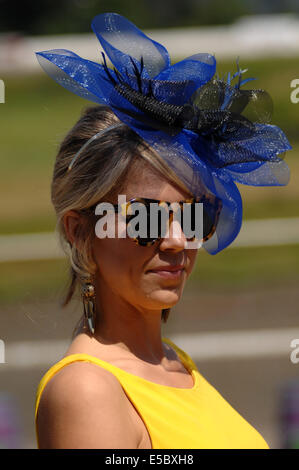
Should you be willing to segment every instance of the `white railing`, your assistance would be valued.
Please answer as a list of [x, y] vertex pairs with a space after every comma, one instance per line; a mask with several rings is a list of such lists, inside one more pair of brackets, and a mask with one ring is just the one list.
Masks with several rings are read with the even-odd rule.
[[[292, 218], [280, 218], [256, 220], [244, 220], [240, 232], [235, 240], [227, 249], [246, 247], [263, 246], [275, 246], [299, 243], [299, 216]], [[4, 262], [46, 259], [54, 259], [61, 258], [65, 256], [59, 245], [57, 236], [53, 233], [48, 233], [36, 233], [9, 235], [0, 235], [0, 262]]]
[[[238, 55], [245, 66], [243, 59], [251, 58], [299, 56], [299, 20], [296, 15], [288, 14], [274, 14], [272, 15], [254, 15], [242, 18], [230, 25], [183, 28], [146, 31], [148, 36], [164, 45], [168, 50], [173, 60], [186, 57], [201, 52], [216, 54], [216, 60], [235, 59]], [[1, 73], [9, 72], [14, 73], [32, 72], [43, 73], [34, 52], [52, 49], [67, 49], [75, 52], [82, 57], [101, 63], [102, 59], [100, 54], [101, 48], [96, 36], [92, 33], [26, 37], [17, 32], [0, 34], [0, 67]]]

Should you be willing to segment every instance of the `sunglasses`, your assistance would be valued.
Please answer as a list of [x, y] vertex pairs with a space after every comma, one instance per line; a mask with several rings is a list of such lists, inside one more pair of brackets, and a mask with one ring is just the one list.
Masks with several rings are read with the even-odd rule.
[[[216, 229], [222, 207], [222, 201], [215, 196], [207, 194], [199, 197], [196, 197], [173, 203], [149, 198], [138, 197], [131, 199], [123, 204], [112, 204], [115, 213], [120, 213], [125, 219], [127, 229], [132, 219], [136, 217], [136, 210], [142, 210], [146, 215], [146, 236], [137, 236], [129, 237], [137, 244], [141, 246], [150, 246], [165, 237], [168, 228], [170, 224], [174, 219], [179, 221], [183, 233], [186, 221], [193, 232], [195, 231], [197, 214], [196, 207], [196, 203], [203, 203], [203, 226], [201, 232], [201, 237], [194, 234], [190, 237], [185, 236], [187, 241], [198, 241], [203, 242], [211, 238]], [[90, 212], [95, 210], [97, 203], [90, 208], [82, 212]], [[153, 205], [159, 208], [153, 217]], [[153, 220], [155, 228], [155, 236], [152, 235], [151, 228], [153, 229]], [[163, 218], [163, 211], [165, 215]]]

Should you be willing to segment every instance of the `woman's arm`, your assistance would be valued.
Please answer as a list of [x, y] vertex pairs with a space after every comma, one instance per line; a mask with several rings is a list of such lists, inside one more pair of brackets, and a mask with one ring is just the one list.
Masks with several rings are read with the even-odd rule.
[[39, 443], [39, 448], [56, 449], [69, 449], [102, 448], [106, 449], [137, 448], [140, 438], [138, 431], [128, 407], [130, 404], [118, 380], [112, 373], [93, 364], [82, 362], [77, 362], [68, 365], [55, 374], [46, 386], [42, 394], [37, 417], [37, 428]]

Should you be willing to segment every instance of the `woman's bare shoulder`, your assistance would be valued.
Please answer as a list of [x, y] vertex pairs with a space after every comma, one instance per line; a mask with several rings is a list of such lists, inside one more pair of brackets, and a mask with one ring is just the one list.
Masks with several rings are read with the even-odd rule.
[[38, 410], [37, 423], [40, 448], [138, 448], [138, 434], [130, 413], [128, 411], [128, 403], [124, 392], [117, 378], [110, 372], [94, 364], [86, 362], [74, 362], [64, 367], [53, 376], [46, 386], [42, 394]]
[[116, 377], [109, 371], [101, 367], [96, 364], [85, 361], [75, 361], [67, 364], [58, 371], [55, 374], [47, 384], [43, 392], [43, 399], [47, 398], [56, 401], [59, 399], [65, 399], [74, 387], [79, 392], [90, 395], [93, 394], [97, 397], [105, 396], [107, 390], [112, 390], [116, 393], [120, 393], [122, 389], [120, 384]]

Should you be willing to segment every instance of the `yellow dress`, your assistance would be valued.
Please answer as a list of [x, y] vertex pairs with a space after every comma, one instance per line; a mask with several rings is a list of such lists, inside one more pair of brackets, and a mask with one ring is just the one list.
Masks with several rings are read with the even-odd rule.
[[[55, 373], [68, 364], [77, 361], [85, 361], [93, 363], [109, 371], [117, 377], [127, 396], [141, 417], [148, 431], [152, 444], [152, 449], [269, 449], [268, 445], [264, 439], [216, 390], [200, 373], [189, 355], [167, 338], [163, 338], [163, 342], [169, 344], [175, 351], [186, 368], [192, 375], [194, 383], [192, 388], [181, 388], [168, 386], [155, 383], [125, 371], [109, 363], [88, 354], [73, 354], [64, 358], [52, 366], [45, 374], [39, 383], [36, 395], [35, 414], [35, 423], [41, 395], [45, 386]], [[38, 445], [37, 427], [36, 434]]]

